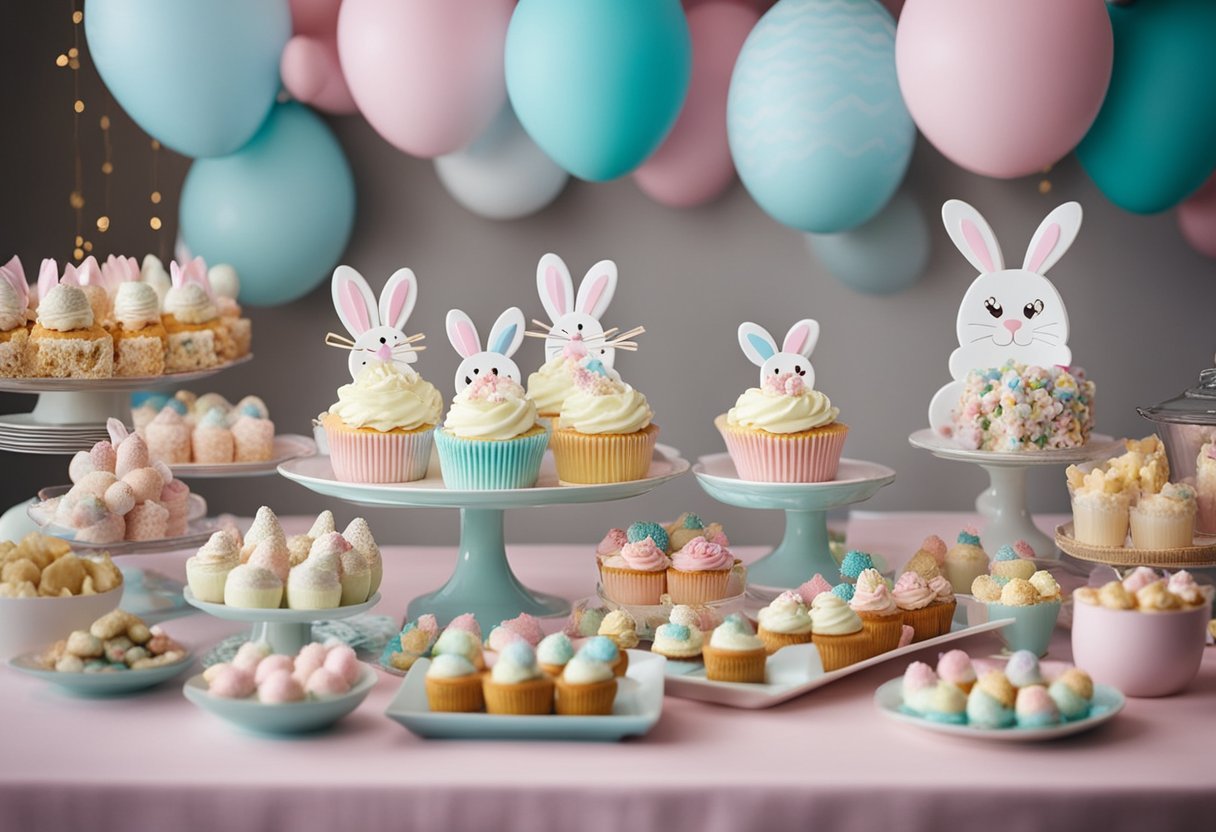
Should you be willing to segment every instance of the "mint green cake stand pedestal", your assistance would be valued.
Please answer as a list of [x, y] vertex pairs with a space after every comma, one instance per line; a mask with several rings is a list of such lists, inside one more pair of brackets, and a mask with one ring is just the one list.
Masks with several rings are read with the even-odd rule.
[[435, 461], [424, 479], [410, 483], [388, 484], [345, 483], [336, 479], [328, 456], [294, 459], [279, 466], [279, 474], [313, 491], [356, 504], [380, 507], [459, 508], [461, 522], [457, 564], [451, 577], [441, 588], [411, 600], [405, 614], [411, 619], [430, 612], [443, 624], [468, 611], [474, 614], [484, 630], [524, 612], [541, 618], [569, 614], [570, 601], [526, 587], [512, 571], [506, 553], [503, 522], [505, 510], [549, 506], [606, 502], [640, 496], [688, 471], [690, 467], [676, 449], [658, 444], [647, 478], [630, 482], [593, 485], [562, 484], [558, 481], [551, 453], [547, 453], [536, 487], [498, 490], [450, 490], [445, 487]]
[[838, 565], [830, 550], [826, 516], [827, 511], [867, 500], [895, 479], [895, 470], [876, 463], [850, 459], [841, 459], [836, 480], [819, 483], [781, 483], [755, 482], [741, 479], [728, 453], [700, 457], [692, 471], [702, 489], [719, 502], [742, 508], [784, 510], [786, 517], [784, 537], [773, 552], [748, 565], [748, 587], [772, 590], [795, 588], [818, 572], [832, 581], [838, 573]]

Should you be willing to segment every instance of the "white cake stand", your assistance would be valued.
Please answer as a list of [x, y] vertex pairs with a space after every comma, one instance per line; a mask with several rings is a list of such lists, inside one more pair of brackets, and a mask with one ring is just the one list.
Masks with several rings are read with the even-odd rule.
[[313, 623], [349, 618], [370, 610], [380, 601], [380, 593], [375, 593], [364, 603], [319, 610], [238, 608], [219, 603], [204, 602], [196, 598], [187, 586], [183, 592], [185, 602], [214, 617], [226, 620], [254, 623], [250, 641], [263, 641], [268, 643], [274, 653], [294, 655], [305, 645], [315, 640], [313, 636]]
[[1093, 434], [1088, 442], [1080, 448], [1009, 452], [986, 451], [962, 448], [951, 439], [937, 434], [929, 427], [910, 434], [909, 441], [912, 446], [928, 451], [938, 458], [978, 465], [988, 473], [991, 485], [975, 499], [977, 511], [986, 519], [984, 534], [985, 547], [990, 551], [1023, 539], [1032, 546], [1039, 558], [1053, 560], [1058, 558], [1054, 539], [1038, 529], [1028, 508], [1026, 476], [1029, 469], [1039, 467], [1054, 467], [1085, 463], [1107, 457], [1119, 451], [1121, 444], [1108, 435]]
[[536, 487], [498, 490], [448, 490], [445, 486], [434, 462], [426, 478], [415, 482], [396, 484], [345, 483], [336, 479], [328, 456], [295, 459], [278, 467], [283, 476], [315, 492], [353, 503], [381, 507], [439, 507], [460, 509], [461, 526], [457, 565], [451, 577], [440, 589], [413, 599], [406, 610], [409, 619], [431, 612], [443, 623], [465, 612], [472, 612], [484, 629], [524, 612], [541, 617], [564, 615], [571, 609], [568, 600], [524, 587], [509, 566], [504, 541], [504, 512], [508, 509], [613, 501], [639, 496], [688, 471], [689, 465], [674, 448], [658, 445], [647, 478], [629, 482], [591, 485], [559, 484], [551, 452], [547, 452]]
[[894, 480], [895, 470], [877, 463], [841, 458], [836, 479], [819, 483], [777, 483], [748, 481], [740, 478], [727, 452], [701, 457], [693, 470], [699, 484], [711, 497], [726, 504], [743, 508], [784, 510], [786, 518], [783, 540], [771, 553], [748, 565], [748, 585], [770, 589], [786, 589], [796, 587], [817, 573], [830, 577], [838, 573], [838, 565], [830, 550], [826, 511], [865, 501]]

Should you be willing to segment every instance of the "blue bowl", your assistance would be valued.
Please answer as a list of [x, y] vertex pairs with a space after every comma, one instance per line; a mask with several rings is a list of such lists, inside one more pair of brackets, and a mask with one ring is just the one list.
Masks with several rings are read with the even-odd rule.
[[1057, 600], [1026, 606], [1010, 606], [998, 603], [987, 603], [989, 620], [1009, 618], [1014, 619], [1012, 623], [996, 632], [1009, 651], [1028, 650], [1040, 657], [1046, 655], [1055, 627], [1062, 603]]

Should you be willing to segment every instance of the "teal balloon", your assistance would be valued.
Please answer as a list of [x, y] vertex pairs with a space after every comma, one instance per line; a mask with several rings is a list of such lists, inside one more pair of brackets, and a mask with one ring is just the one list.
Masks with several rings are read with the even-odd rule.
[[1108, 94], [1092, 127], [1075, 151], [1081, 164], [1100, 190], [1115, 204], [1131, 212], [1150, 214], [1171, 208], [1199, 189], [1216, 167], [1216, 3], [1211, 0], [1142, 0], [1127, 6], [1108, 5], [1114, 34], [1114, 67]]
[[641, 165], [660, 145], [678, 118], [689, 84], [692, 60], [690, 32], [679, 0], [519, 0], [507, 32], [505, 63], [507, 90], [518, 119], [534, 142], [557, 164], [575, 176], [592, 181], [604, 181], [623, 176]]
[[899, 192], [872, 220], [854, 229], [834, 234], [806, 234], [806, 240], [813, 254], [830, 273], [848, 287], [862, 293], [879, 295], [894, 294], [913, 286], [927, 269], [931, 247], [931, 236], [926, 218], [914, 199], [906, 192]]
[[781, 0], [763, 16], [744, 43], [733, 72], [727, 100], [728, 140], [737, 171], [751, 197], [777, 221], [804, 232], [833, 233], [855, 227], [872, 218], [892, 197], [906, 173], [915, 141], [916, 129], [903, 100], [896, 77], [894, 20], [876, 0]]
[[278, 61], [291, 33], [291, 15], [288, 0], [86, 0], [84, 26], [91, 59], [116, 101], [144, 131], [171, 149], [193, 158], [230, 154], [248, 142], [258, 130], [273, 105], [280, 86]]
[[311, 110], [297, 103], [278, 104], [259, 133], [239, 152], [221, 158], [195, 160], [183, 184], [180, 206], [180, 232], [188, 250], [212, 263], [231, 263], [241, 279], [241, 302], [266, 307], [289, 302], [309, 293], [333, 271], [349, 239], [355, 218], [355, 187], [352, 172], [340, 145], [325, 123]]

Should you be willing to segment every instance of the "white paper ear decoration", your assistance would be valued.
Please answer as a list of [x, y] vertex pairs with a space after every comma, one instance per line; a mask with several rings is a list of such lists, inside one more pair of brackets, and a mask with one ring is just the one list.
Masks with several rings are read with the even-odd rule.
[[426, 336], [419, 334], [407, 337], [404, 333], [405, 325], [413, 310], [417, 299], [417, 279], [411, 269], [400, 268], [390, 277], [381, 293], [378, 303], [367, 281], [354, 269], [344, 264], [335, 269], [331, 284], [331, 293], [337, 315], [354, 340], [334, 333], [327, 333], [326, 344], [351, 351], [348, 364], [352, 379], [372, 361], [392, 362], [402, 372], [413, 373], [409, 365], [417, 360], [417, 353], [426, 347], [415, 344]]
[[751, 322], [744, 322], [738, 328], [738, 338], [740, 347], [752, 363], [760, 367], [760, 381], [761, 387], [766, 378], [784, 373], [793, 373], [802, 377], [807, 387], [813, 389], [815, 380], [814, 369], [809, 359], [817, 343], [821, 331], [817, 320], [806, 318], [795, 323], [787, 333], [779, 351], [775, 340], [763, 327]]
[[476, 327], [466, 313], [459, 309], [453, 309], [448, 312], [445, 326], [449, 340], [456, 351], [463, 359], [455, 375], [455, 388], [457, 395], [479, 377], [488, 374], [508, 377], [519, 383], [523, 383], [521, 373], [517, 365], [510, 357], [516, 352], [523, 340], [526, 325], [523, 313], [518, 307], [510, 307], [502, 313], [492, 327], [485, 350], [481, 349], [481, 343]]
[[1068, 346], [1069, 326], [1066, 308], [1055, 286], [1044, 275], [1071, 246], [1081, 226], [1082, 207], [1074, 201], [1058, 206], [1044, 219], [1030, 241], [1021, 269], [1006, 269], [995, 235], [977, 209], [957, 199], [945, 202], [941, 213], [949, 236], [970, 263], [980, 272], [964, 294], [955, 324], [959, 345], [949, 357], [949, 370], [954, 382], [939, 390], [929, 406], [930, 425], [940, 433], [950, 433], [952, 411], [961, 396], [964, 381], [970, 370], [1000, 367], [1008, 361], [1043, 367], [1071, 365], [1071, 352]]
[[618, 281], [618, 269], [612, 260], [600, 260], [587, 272], [580, 284], [576, 296], [568, 268], [558, 255], [550, 253], [540, 259], [537, 269], [537, 286], [542, 304], [552, 322], [532, 321], [542, 330], [525, 333], [530, 337], [545, 338], [545, 360], [562, 354], [599, 359], [608, 370], [612, 368], [616, 350], [634, 350], [637, 346], [630, 339], [646, 330], [640, 326], [623, 333], [614, 328], [605, 331], [599, 320], [612, 300]]

